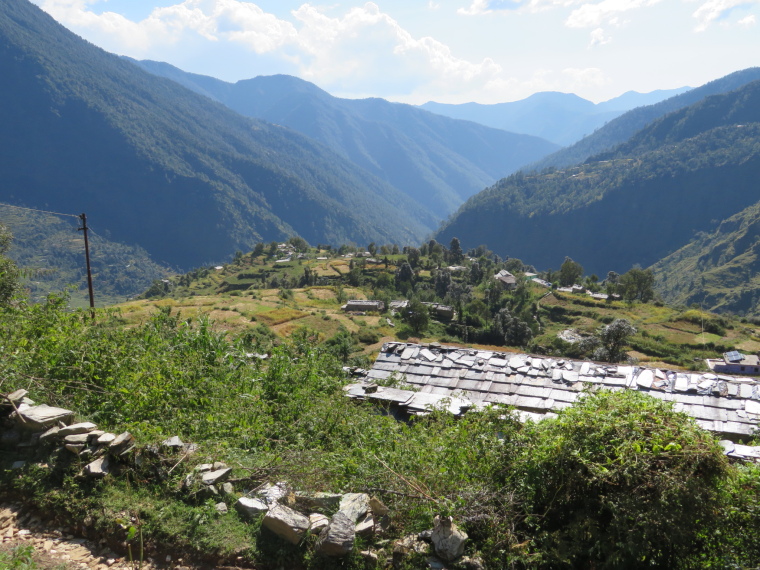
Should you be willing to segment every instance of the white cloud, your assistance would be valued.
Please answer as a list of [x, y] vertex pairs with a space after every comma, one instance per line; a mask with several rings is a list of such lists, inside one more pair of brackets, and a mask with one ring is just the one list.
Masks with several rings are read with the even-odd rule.
[[198, 41], [237, 46], [251, 57], [277, 58], [301, 76], [335, 92], [347, 94], [365, 93], [383, 96], [403, 95], [420, 88], [439, 88], [451, 93], [481, 87], [501, 73], [501, 67], [488, 57], [475, 63], [455, 56], [447, 45], [431, 37], [414, 37], [373, 2], [350, 8], [339, 16], [330, 18], [322, 7], [304, 4], [290, 13], [291, 19], [282, 19], [250, 2], [241, 0], [183, 0], [173, 5], [154, 9], [146, 19], [136, 22], [111, 12], [96, 13], [89, 8], [95, 0], [37, 0], [46, 11], [78, 33], [85, 35], [108, 50], [139, 58], [155, 54], [158, 47], [181, 51], [187, 45], [198, 46]]
[[[693, 17], [698, 20], [695, 31], [704, 31], [713, 23], [722, 20], [727, 17], [732, 10], [738, 7], [743, 7], [753, 5], [760, 5], [760, 0], [709, 0], [703, 4], [693, 13]], [[754, 16], [749, 16], [743, 20], [750, 18], [754, 23]]]
[[591, 32], [591, 37], [589, 47], [594, 47], [607, 44], [611, 42], [611, 37], [607, 36], [602, 28], [597, 28]]
[[755, 15], [750, 15], [741, 19], [737, 22], [740, 26], [747, 27], [751, 27], [755, 25], [756, 23], [756, 19]]
[[613, 24], [617, 23], [620, 15], [627, 12], [655, 5], [662, 0], [602, 0], [601, 2], [595, 3], [583, 3], [583, 5], [572, 11], [566, 21], [567, 26], [573, 28], [579, 28], [598, 27], [604, 24]]
[[488, 14], [497, 11], [514, 10], [522, 6], [523, 0], [472, 0], [472, 4], [467, 8], [458, 8], [457, 13], [464, 15], [477, 15]]

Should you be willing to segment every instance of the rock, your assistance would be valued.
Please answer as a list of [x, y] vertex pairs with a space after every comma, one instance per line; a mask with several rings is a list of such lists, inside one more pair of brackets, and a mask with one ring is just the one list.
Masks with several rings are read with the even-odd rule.
[[228, 508], [226, 504], [227, 503], [222, 502], [215, 504], [215, 507], [216, 511], [220, 514], [225, 514], [228, 512]]
[[447, 567], [445, 563], [439, 559], [435, 557], [429, 557], [426, 562], [426, 567], [430, 570], [447, 570]]
[[105, 434], [105, 432], [101, 430], [94, 430], [88, 433], [88, 442], [92, 444], [95, 444], [99, 438], [101, 436]]
[[230, 495], [234, 494], [234, 488], [233, 484], [229, 482], [226, 482], [222, 484], [222, 492], [225, 494]]
[[214, 471], [203, 473], [202, 478], [202, 483], [206, 485], [215, 485], [224, 481], [229, 476], [233, 469], [225, 467]]
[[457, 563], [457, 567], [461, 568], [464, 570], [486, 570], [485, 562], [481, 558], [477, 557], [464, 557]]
[[85, 448], [85, 444], [65, 444], [65, 449], [77, 455]]
[[309, 515], [310, 525], [309, 530], [313, 533], [319, 533], [323, 529], [329, 525], [330, 519], [326, 516], [320, 513], [313, 513]]
[[128, 432], [124, 432], [116, 437], [109, 445], [109, 451], [115, 455], [120, 455], [126, 453], [134, 447], [135, 443], [135, 438]]
[[283, 482], [279, 482], [275, 484], [267, 483], [263, 488], [256, 492], [256, 496], [262, 500], [267, 504], [271, 506], [278, 503], [280, 499], [286, 497], [289, 493], [289, 489], [287, 483]]
[[380, 500], [375, 497], [372, 497], [369, 502], [369, 507], [371, 511], [375, 516], [380, 517], [384, 516], [389, 514], [389, 508], [383, 504]]
[[374, 517], [372, 513], [368, 512], [361, 518], [359, 520], [355, 526], [355, 533], [360, 536], [364, 537], [371, 536], [374, 532], [376, 522]]
[[15, 461], [11, 466], [11, 470], [21, 469], [26, 465], [26, 461], [25, 461], [19, 460], [21, 461]]
[[98, 478], [105, 477], [109, 472], [109, 461], [108, 456], [103, 456], [88, 464], [84, 469], [85, 474], [90, 477], [94, 478]]
[[81, 433], [77, 434], [74, 434], [64, 437], [64, 444], [86, 444], [89, 438], [89, 434], [85, 433]]
[[337, 510], [343, 495], [330, 493], [319, 493], [309, 494], [296, 492], [294, 497], [296, 508], [305, 511], [332, 511]]
[[268, 511], [269, 507], [266, 503], [259, 499], [255, 498], [242, 497], [235, 504], [237, 510], [243, 514], [253, 517]]
[[362, 558], [367, 562], [372, 563], [377, 563], [379, 559], [378, 555], [375, 551], [366, 550], [359, 553]]
[[83, 423], [78, 423], [67, 426], [60, 429], [59, 436], [64, 438], [70, 435], [81, 434], [87, 434], [91, 432], [97, 428], [96, 424], [89, 422], [81, 422]]
[[65, 409], [49, 406], [43, 404], [41, 405], [28, 407], [23, 410], [19, 409], [18, 416], [18, 424], [25, 429], [33, 431], [41, 431], [60, 422], [64, 422], [73, 416], [73, 412]]
[[212, 465], [212, 470], [218, 470], [222, 469], [227, 468], [227, 464], [223, 462], [214, 462]]
[[4, 396], [0, 396], [0, 405], [3, 405], [5, 407], [13, 407], [13, 405], [18, 406], [23, 400], [28, 393], [28, 391], [24, 389], [20, 389]]
[[429, 529], [421, 532], [417, 535], [418, 539], [427, 542], [431, 542], [433, 530]]
[[[269, 509], [262, 522], [262, 525], [277, 535], [294, 544], [298, 544], [306, 533], [309, 527], [309, 519], [305, 516], [290, 508], [279, 504], [275, 504]], [[352, 530], [353, 532], [353, 525], [351, 525]]]
[[99, 445], [109, 445], [115, 440], [117, 436], [112, 433], [104, 433], [98, 437], [95, 443]]
[[338, 557], [344, 556], [353, 550], [355, 538], [355, 522], [342, 510], [336, 513], [331, 519], [329, 525], [321, 531], [317, 544], [317, 551], [325, 555]]
[[437, 555], [447, 561], [454, 561], [463, 554], [465, 542], [468, 537], [466, 533], [458, 528], [453, 522], [451, 517], [446, 517], [436, 516], [434, 520], [434, 528], [431, 538], [436, 554]]
[[202, 473], [205, 472], [211, 471], [213, 468], [213, 464], [205, 463], [206, 464], [201, 464], [197, 465], [194, 469], [194, 471]]
[[161, 447], [168, 448], [174, 450], [178, 450], [185, 447], [183, 446], [185, 445], [182, 441], [177, 435], [172, 437], [165, 440], [161, 443]]
[[44, 444], [56, 441], [60, 439], [59, 433], [61, 428], [54, 426], [39, 435], [39, 439], [40, 443]]
[[365, 493], [345, 493], [340, 502], [339, 511], [344, 513], [355, 525], [357, 520], [368, 512], [370, 497]]
[[412, 554], [426, 554], [429, 552], [430, 548], [428, 544], [418, 539], [416, 535], [410, 535], [394, 542], [393, 547], [392, 558], [393, 566], [396, 568], [401, 568], [404, 564], [405, 559]]

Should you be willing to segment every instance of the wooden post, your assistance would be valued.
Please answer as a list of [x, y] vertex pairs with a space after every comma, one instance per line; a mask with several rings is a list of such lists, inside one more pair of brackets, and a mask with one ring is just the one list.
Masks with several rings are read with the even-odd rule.
[[79, 231], [83, 231], [84, 235], [86, 262], [87, 276], [89, 295], [89, 301], [91, 310], [91, 314], [93, 321], [95, 318], [95, 312], [94, 297], [89, 250], [88, 231], [87, 222], [85, 213], [82, 213], [79, 217], [82, 221], [82, 227], [77, 229]]

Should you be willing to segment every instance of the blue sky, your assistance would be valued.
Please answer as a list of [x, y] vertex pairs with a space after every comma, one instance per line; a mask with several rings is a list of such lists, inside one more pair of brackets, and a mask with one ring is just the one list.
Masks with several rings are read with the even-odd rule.
[[640, 92], [698, 85], [740, 69], [760, 65], [760, 0], [379, 0], [314, 4], [283, 0], [32, 0], [72, 31], [108, 51], [137, 58], [165, 61], [185, 70], [230, 81], [280, 73], [301, 77], [337, 96], [353, 98], [374, 96], [417, 105], [428, 101], [497, 103], [521, 99], [539, 91], [572, 92], [598, 103], [633, 89]]

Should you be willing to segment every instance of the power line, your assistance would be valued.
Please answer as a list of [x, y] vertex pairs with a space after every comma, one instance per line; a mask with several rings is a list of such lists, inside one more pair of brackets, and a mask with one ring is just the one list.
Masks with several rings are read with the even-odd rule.
[[18, 209], [37, 212], [46, 213], [54, 215], [66, 216], [81, 219], [81, 215], [76, 215], [56, 212], [38, 209], [18, 206], [4, 203], [0, 202], [0, 206], [5, 206]]

